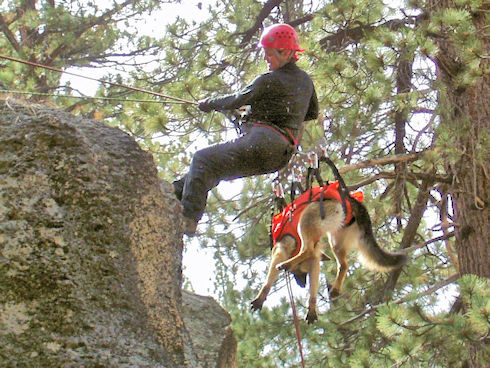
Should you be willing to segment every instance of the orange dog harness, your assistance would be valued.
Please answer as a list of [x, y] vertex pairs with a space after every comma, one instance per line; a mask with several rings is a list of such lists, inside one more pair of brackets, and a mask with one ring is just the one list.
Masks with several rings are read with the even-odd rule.
[[[273, 246], [286, 235], [294, 236], [297, 246], [294, 256], [298, 254], [301, 248], [301, 241], [297, 229], [301, 214], [308, 204], [323, 199], [333, 199], [342, 204], [342, 199], [339, 192], [339, 182], [336, 181], [323, 186], [315, 186], [307, 190], [292, 202], [285, 207], [283, 211], [273, 217], [272, 222], [272, 234]], [[347, 211], [344, 226], [350, 224], [353, 219], [352, 209], [350, 203], [347, 199], [345, 203]], [[363, 193], [359, 191], [350, 194], [350, 196], [360, 202], [363, 202]], [[319, 238], [314, 241], [317, 242]]]

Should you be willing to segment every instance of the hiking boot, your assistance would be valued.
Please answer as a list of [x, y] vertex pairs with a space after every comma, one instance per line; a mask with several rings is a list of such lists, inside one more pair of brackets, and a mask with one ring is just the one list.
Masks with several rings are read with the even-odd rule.
[[198, 222], [190, 218], [186, 217], [184, 217], [183, 224], [183, 231], [185, 235], [190, 236], [194, 236], [196, 232], [196, 227], [197, 229]]
[[184, 185], [182, 180], [177, 180], [172, 183], [174, 189], [174, 193], [178, 200], [181, 201], [182, 201], [183, 185]]

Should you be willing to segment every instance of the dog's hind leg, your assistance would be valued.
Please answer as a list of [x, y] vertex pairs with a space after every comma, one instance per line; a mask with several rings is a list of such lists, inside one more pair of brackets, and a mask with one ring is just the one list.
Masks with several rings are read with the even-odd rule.
[[348, 269], [349, 265], [347, 260], [347, 256], [351, 249], [355, 249], [358, 247], [359, 237], [359, 231], [356, 223], [343, 228], [329, 236], [330, 245], [335, 257], [337, 265], [337, 271], [336, 278], [330, 290], [330, 296], [333, 298], [338, 297], [341, 293]]
[[[292, 271], [300, 264], [313, 255], [315, 243], [315, 238], [319, 239], [317, 228], [318, 230], [320, 223], [318, 215], [320, 210], [313, 209], [317, 203], [315, 202], [308, 205], [301, 215], [298, 225], [298, 234], [301, 240], [301, 249], [297, 255], [282, 263], [278, 264], [277, 268], [281, 270]], [[315, 226], [316, 223], [319, 226]]]
[[288, 259], [294, 251], [296, 247], [296, 241], [291, 236], [286, 236], [272, 248], [272, 253], [271, 260], [267, 276], [266, 282], [261, 289], [257, 295], [251, 303], [251, 308], [253, 311], [262, 309], [263, 304], [273, 284], [276, 280], [279, 274], [279, 270], [276, 267], [278, 264]]
[[310, 285], [309, 294], [309, 302], [308, 311], [306, 319], [309, 324], [313, 323], [318, 320], [317, 309], [317, 297], [319, 284], [320, 266], [321, 254], [319, 254], [314, 256], [310, 261], [309, 281]]
[[337, 297], [340, 295], [346, 276], [348, 268], [347, 256], [348, 250], [346, 246], [345, 248], [346, 243], [342, 243], [344, 239], [341, 239], [341, 241], [336, 243], [332, 243], [332, 249], [336, 259], [337, 265], [337, 271], [336, 278], [330, 290], [330, 296], [333, 298]]
[[322, 220], [320, 214], [320, 206], [319, 202], [313, 202], [309, 204], [302, 214], [298, 226], [298, 233], [301, 239], [302, 245], [299, 253], [294, 257], [278, 265], [278, 269], [289, 270], [293, 270], [302, 262], [317, 253], [316, 247], [321, 247], [318, 241], [322, 236], [328, 232], [336, 231], [341, 226], [345, 216], [341, 206], [337, 201], [329, 200], [325, 200], [323, 204], [326, 216]]

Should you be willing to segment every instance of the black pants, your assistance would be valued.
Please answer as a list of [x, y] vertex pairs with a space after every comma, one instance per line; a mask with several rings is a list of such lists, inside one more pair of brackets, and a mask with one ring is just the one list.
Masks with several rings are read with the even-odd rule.
[[288, 162], [294, 150], [294, 146], [282, 136], [276, 132], [264, 127], [252, 127], [249, 133], [235, 140], [221, 144], [214, 145], [198, 151], [194, 155], [189, 172], [182, 178], [174, 182], [175, 193], [182, 203], [184, 209], [183, 214], [187, 217], [199, 221], [203, 215], [206, 205], [208, 191], [217, 185], [222, 180], [230, 180], [238, 178], [274, 172], [285, 166]]

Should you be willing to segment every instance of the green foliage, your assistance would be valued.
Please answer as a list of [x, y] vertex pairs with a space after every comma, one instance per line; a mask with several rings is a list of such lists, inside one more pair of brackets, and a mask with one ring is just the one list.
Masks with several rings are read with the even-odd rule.
[[452, 83], [455, 88], [465, 88], [475, 83], [484, 73], [481, 57], [484, 53], [483, 48], [484, 47], [474, 26], [471, 12], [468, 8], [474, 9], [480, 4], [473, 4], [469, 2], [460, 1], [459, 8], [448, 8], [439, 10], [431, 15], [431, 21], [428, 25], [428, 31], [435, 33], [444, 38], [450, 39], [451, 43], [458, 55], [458, 70]]
[[[427, 150], [418, 160], [369, 166], [343, 174], [347, 184], [363, 190], [379, 244], [385, 249], [399, 250], [425, 177], [435, 177], [423, 218], [407, 247], [439, 237], [443, 218], [445, 192], [447, 167], [459, 161], [462, 154], [454, 142], [471, 134], [472, 121], [466, 116], [460, 116], [457, 124], [447, 124], [454, 116], [449, 96], [453, 90], [469, 87], [484, 75], [484, 45], [472, 22], [475, 14], [483, 5], [482, 0], [457, 0], [451, 9], [425, 8], [426, 2], [412, 1], [400, 10], [388, 8], [382, 1], [318, 1], [317, 3], [284, 1], [270, 12], [262, 24], [311, 18], [297, 26], [304, 49], [298, 62], [314, 79], [321, 110], [318, 121], [309, 122], [303, 139], [304, 151], [314, 147], [323, 138], [329, 155], [339, 167], [393, 155], [397, 144], [402, 144], [405, 154]], [[163, 2], [145, 1], [117, 2], [104, 8], [94, 2], [57, 1], [55, 7], [42, 0], [33, 8], [26, 8], [28, 2], [7, 1], [2, 7], [5, 24], [15, 38], [0, 37], [2, 53], [32, 60], [58, 68], [89, 66], [88, 70], [106, 66], [104, 79], [194, 101], [209, 96], [236, 91], [267, 69], [255, 47], [261, 30], [252, 28], [265, 3], [251, 0], [221, 1], [203, 6], [201, 21], [193, 21], [183, 14], [155, 34], [142, 34], [136, 24], [167, 5]], [[448, 313], [452, 299], [446, 302], [437, 287], [458, 270], [450, 251], [452, 241], [434, 241], [410, 253], [410, 259], [386, 301], [387, 275], [370, 273], [361, 268], [354, 255], [349, 255], [350, 268], [343, 295], [333, 303], [328, 298], [326, 277], [331, 284], [336, 272], [335, 262], [323, 263], [319, 302], [320, 320], [313, 326], [300, 322], [308, 367], [461, 367], [475, 349], [482, 364], [489, 350], [484, 344], [488, 329], [488, 280], [466, 275], [457, 282], [464, 307], [460, 312]], [[210, 193], [205, 219], [206, 231], [199, 239], [201, 245], [215, 248], [216, 294], [233, 317], [233, 327], [239, 342], [240, 367], [298, 367], [299, 361], [296, 338], [283, 278], [278, 281], [260, 314], [249, 312], [249, 304], [264, 280], [269, 256], [269, 230], [271, 210], [271, 174], [235, 181], [229, 188], [231, 194], [217, 188]], [[191, 105], [178, 103], [112, 86], [99, 86], [95, 97], [116, 99], [80, 100], [52, 97], [47, 100], [74, 113], [95, 117], [128, 132], [152, 155], [162, 178], [170, 182], [185, 173], [197, 148], [236, 137], [227, 119], [221, 113], [203, 114]], [[0, 79], [6, 88], [77, 95], [74, 83], [62, 83], [58, 74], [2, 60]], [[441, 39], [456, 50], [452, 81], [437, 80], [435, 60], [446, 50], [441, 49]], [[484, 161], [489, 132], [482, 132], [475, 144], [480, 164]], [[306, 297], [295, 290], [300, 320], [306, 315]], [[323, 177], [333, 180], [330, 170], [324, 169]]]
[[[398, 364], [405, 362], [416, 362], [422, 366], [426, 362], [430, 362], [428, 366], [440, 367], [441, 366], [462, 367], [465, 359], [465, 351], [476, 341], [483, 341], [482, 339], [488, 332], [489, 325], [488, 280], [472, 275], [467, 275], [460, 279], [461, 294], [466, 304], [466, 312], [462, 314], [446, 314], [445, 312], [432, 315], [427, 314], [419, 304], [410, 304], [405, 306], [397, 305], [389, 305], [379, 308], [377, 314], [377, 329], [387, 338], [393, 341], [387, 348], [390, 357]], [[481, 359], [489, 347], [482, 347]]]

